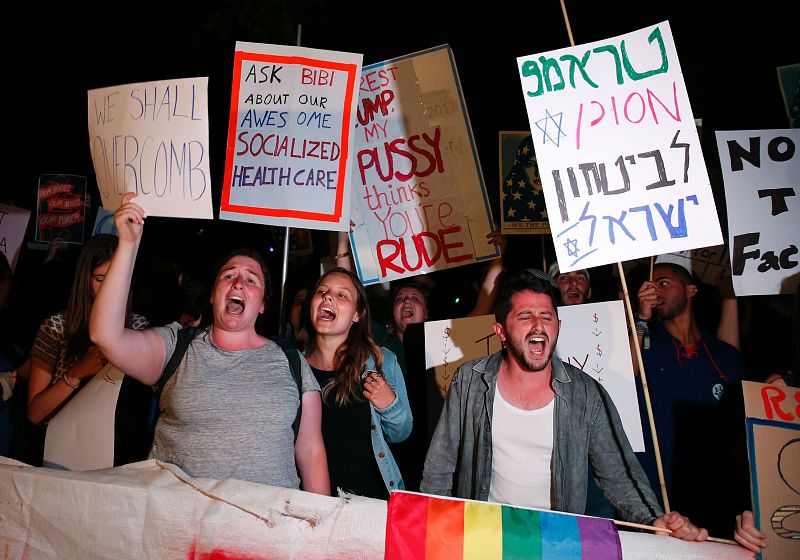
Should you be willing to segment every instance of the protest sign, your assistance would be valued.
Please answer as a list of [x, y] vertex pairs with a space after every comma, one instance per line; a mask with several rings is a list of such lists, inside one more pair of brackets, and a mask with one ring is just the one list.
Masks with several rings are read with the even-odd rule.
[[445, 45], [365, 67], [361, 78], [355, 151], [356, 168], [353, 173], [352, 208], [354, 226], [350, 238], [357, 273], [365, 285], [383, 282], [499, 257], [499, 250], [486, 242], [486, 236], [493, 228], [491, 212], [452, 51]]
[[[723, 277], [730, 276], [730, 263], [727, 245], [720, 246], [695, 249], [656, 256], [655, 263], [672, 262], [681, 265], [703, 282], [716, 286]], [[649, 265], [649, 258], [646, 263]]]
[[594, 43], [518, 58], [520, 77], [542, 181], [557, 258], [562, 273], [652, 255], [716, 245], [722, 242], [718, 217], [689, 100], [668, 21], [648, 28]]
[[12, 270], [15, 270], [24, 238], [28, 222], [30, 215], [30, 211], [3, 204], [0, 204], [0, 250], [5, 256]]
[[234, 60], [233, 86], [220, 214], [222, 219], [300, 228], [346, 231], [350, 223], [349, 193], [350, 155], [357, 98], [355, 88], [361, 69], [362, 55], [298, 47], [237, 42]]
[[[627, 436], [634, 451], [644, 451], [644, 442], [634, 379], [623, 301], [612, 301], [590, 304], [558, 307], [561, 326], [555, 353], [561, 360], [580, 369], [604, 386], [618, 410]], [[494, 330], [495, 316], [481, 316], [468, 318], [424, 322], [426, 367], [434, 369], [441, 395], [445, 398], [452, 377], [458, 367], [467, 361], [489, 355], [502, 349]]]
[[115, 212], [107, 210], [103, 207], [99, 207], [97, 213], [93, 230], [92, 235], [107, 234], [118, 235], [114, 221]]
[[40, 176], [37, 194], [37, 207], [35, 240], [39, 242], [48, 242], [58, 238], [67, 243], [83, 244], [85, 211], [88, 204], [86, 191], [87, 179], [83, 176], [63, 174], [47, 174]]
[[760, 556], [764, 559], [796, 558], [800, 553], [800, 527], [796, 518], [800, 513], [800, 389], [796, 388], [743, 381], [748, 451], [750, 463], [752, 502], [757, 527], [766, 534], [766, 547]]
[[754, 131], [718, 131], [716, 135], [727, 203], [729, 244], [733, 285], [736, 296], [779, 294], [796, 294], [800, 283], [800, 256], [797, 249], [800, 244], [800, 139], [800, 129]]
[[506, 234], [549, 234], [550, 232], [543, 190], [531, 134], [529, 131], [500, 131], [500, 173], [501, 233]]
[[91, 154], [103, 207], [116, 210], [125, 192], [139, 193], [135, 201], [148, 215], [187, 218], [213, 218], [209, 164], [207, 78], [189, 78], [172, 80], [137, 83], [90, 90], [88, 94], [88, 122]]
[[578, 368], [598, 381], [607, 390], [619, 413], [627, 436], [634, 451], [645, 451], [644, 442], [632, 363], [624, 304], [621, 300], [559, 307], [558, 311], [561, 322], [556, 354], [561, 360]]

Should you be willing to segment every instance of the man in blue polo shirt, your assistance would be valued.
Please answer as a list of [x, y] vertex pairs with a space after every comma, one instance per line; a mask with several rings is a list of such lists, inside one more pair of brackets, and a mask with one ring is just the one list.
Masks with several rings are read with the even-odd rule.
[[[666, 262], [655, 265], [652, 281], [645, 281], [638, 293], [637, 329], [655, 423], [670, 506], [683, 512], [714, 534], [725, 529], [715, 511], [716, 496], [721, 492], [722, 471], [728, 467], [719, 463], [716, 448], [720, 439], [719, 402], [728, 384], [743, 379], [744, 365], [737, 349], [698, 328], [692, 304], [699, 288], [690, 273], [680, 265]], [[637, 388], [645, 438], [646, 452], [637, 455], [654, 488], [660, 487], [645, 406], [641, 377], [637, 375]]]

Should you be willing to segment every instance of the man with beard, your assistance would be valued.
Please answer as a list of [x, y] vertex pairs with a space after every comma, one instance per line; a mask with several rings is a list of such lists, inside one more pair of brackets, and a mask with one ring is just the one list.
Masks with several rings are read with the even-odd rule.
[[[716, 448], [725, 427], [719, 423], [719, 402], [728, 384], [741, 381], [744, 369], [743, 361], [735, 348], [699, 328], [695, 320], [693, 301], [698, 292], [698, 287], [687, 269], [674, 263], [665, 262], [654, 265], [653, 281], [644, 281], [638, 293], [637, 329], [656, 428], [665, 481], [670, 505], [682, 511], [715, 534], [730, 532], [730, 520], [721, 518], [716, 509], [724, 496], [725, 488], [719, 488], [722, 475], [729, 465], [719, 464], [720, 451]], [[637, 375], [637, 387], [646, 451], [638, 457], [655, 488], [659, 481], [641, 379]], [[649, 340], [647, 344], [641, 345], [646, 335]]]
[[560, 327], [552, 284], [537, 274], [523, 270], [513, 273], [499, 290], [495, 311], [495, 332], [505, 347], [501, 352], [463, 364], [456, 371], [426, 458], [421, 492], [583, 514], [586, 502], [588, 465], [591, 461], [599, 485], [625, 520], [669, 528], [678, 539], [702, 541], [708, 534], [675, 511], [664, 516], [627, 439], [618, 414], [606, 391], [592, 378], [553, 355]]
[[560, 273], [558, 262], [554, 262], [550, 267], [548, 271], [549, 275], [555, 280], [561, 294], [561, 305], [577, 305], [587, 303], [592, 295], [590, 276], [587, 269], [582, 269], [573, 271], [566, 273]]

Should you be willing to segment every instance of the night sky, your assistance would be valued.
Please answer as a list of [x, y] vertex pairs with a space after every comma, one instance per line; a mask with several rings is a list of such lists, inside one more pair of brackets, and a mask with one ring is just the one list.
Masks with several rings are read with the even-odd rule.
[[[447, 43], [454, 52], [487, 188], [498, 210], [498, 130], [527, 130], [528, 123], [516, 65], [516, 57], [570, 46], [559, 0], [517, 2], [491, 1], [467, 8], [466, 3], [418, 2], [347, 2], [299, 1], [145, 2], [105, 3], [89, 8], [68, 2], [46, 7], [33, 1], [14, 6], [15, 17], [5, 17], [6, 178], [0, 201], [33, 210], [39, 174], [68, 173], [87, 176], [93, 199], [92, 225], [99, 198], [88, 146], [86, 98], [89, 89], [136, 82], [202, 76], [209, 76], [210, 158], [215, 214], [218, 208], [224, 162], [234, 46], [236, 41], [294, 45], [297, 41], [298, 24], [302, 24], [301, 44], [308, 47], [362, 53], [365, 65]], [[672, 29], [695, 118], [703, 118], [703, 146], [713, 185], [718, 175], [714, 130], [787, 128], [788, 122], [775, 67], [800, 62], [797, 38], [797, 11], [790, 2], [766, 0], [735, 8], [699, 2], [573, 1], [565, 2], [576, 45], [601, 40], [668, 20]], [[146, 231], [145, 239], [165, 251], [186, 250], [188, 245], [209, 244], [219, 237], [269, 241], [268, 227], [228, 222], [155, 218]], [[535, 243], [529, 236], [516, 236], [515, 244]]]

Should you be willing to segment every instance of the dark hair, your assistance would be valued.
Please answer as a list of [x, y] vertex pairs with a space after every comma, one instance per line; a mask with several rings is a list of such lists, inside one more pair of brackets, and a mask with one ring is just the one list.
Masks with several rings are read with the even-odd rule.
[[516, 293], [527, 290], [537, 293], [547, 295], [550, 299], [557, 316], [558, 316], [558, 291], [552, 283], [538, 274], [535, 274], [528, 270], [523, 269], [509, 273], [506, 277], [502, 279], [495, 303], [495, 318], [497, 322], [504, 325], [508, 314], [512, 307], [511, 302], [512, 298]]
[[75, 273], [66, 309], [64, 313], [64, 332], [66, 343], [65, 357], [74, 360], [83, 357], [92, 344], [89, 335], [89, 321], [94, 297], [92, 291], [92, 272], [99, 266], [111, 260], [118, 243], [118, 239], [115, 235], [107, 234], [100, 234], [89, 238], [82, 247], [76, 266]]
[[657, 267], [661, 267], [669, 269], [672, 272], [680, 279], [684, 286], [693, 285], [698, 285], [699, 281], [695, 280], [693, 276], [685, 267], [673, 262], [662, 262], [654, 264], [654, 269]]
[[[312, 296], [328, 276], [335, 273], [343, 274], [350, 278], [356, 290], [356, 308], [359, 314], [359, 321], [351, 324], [346, 340], [337, 349], [334, 361], [336, 372], [332, 380], [322, 388], [322, 398], [327, 399], [332, 393], [336, 404], [343, 405], [356, 401], [363, 400], [361, 373], [370, 355], [374, 357], [376, 370], [382, 374], [383, 354], [373, 340], [371, 334], [371, 318], [366, 290], [357, 276], [345, 268], [336, 267], [323, 274], [316, 283], [312, 291]], [[308, 320], [300, 335], [300, 343], [306, 355], [313, 354], [317, 348], [317, 335], [312, 321]]]

